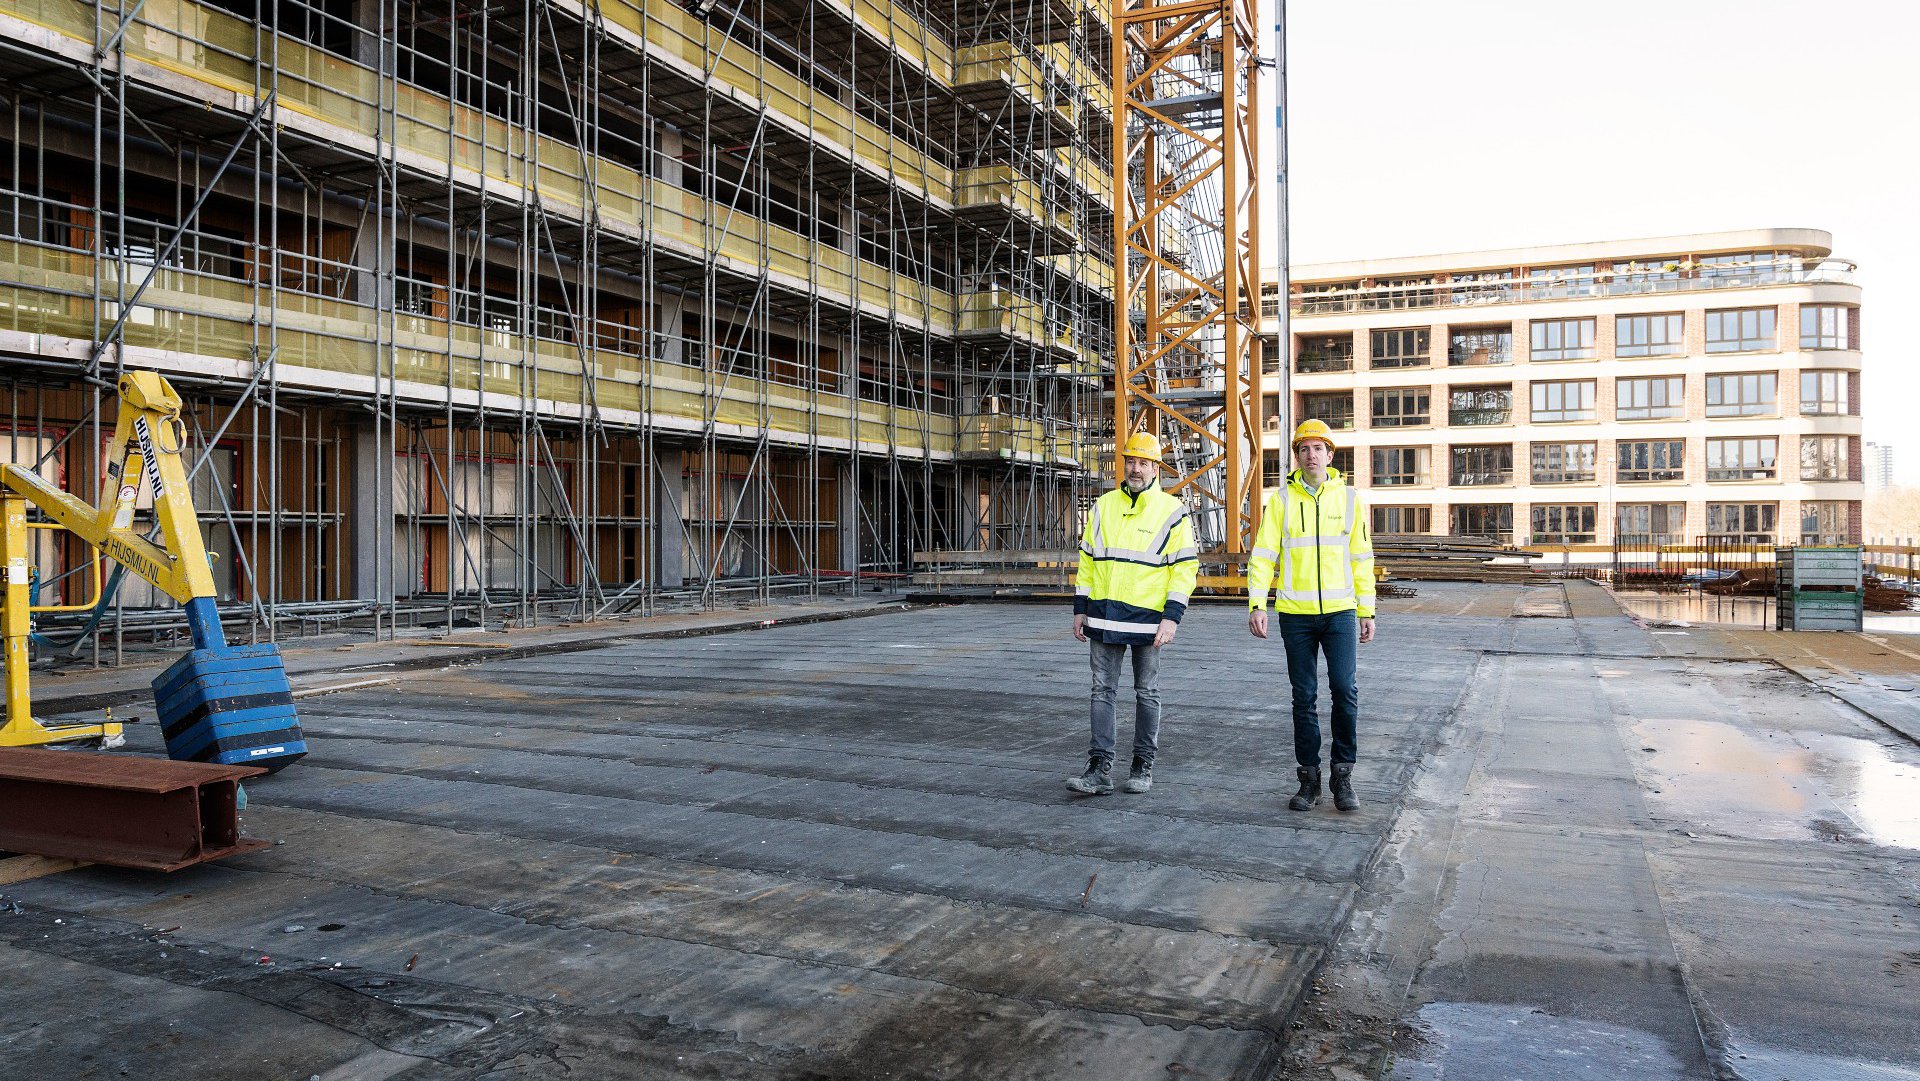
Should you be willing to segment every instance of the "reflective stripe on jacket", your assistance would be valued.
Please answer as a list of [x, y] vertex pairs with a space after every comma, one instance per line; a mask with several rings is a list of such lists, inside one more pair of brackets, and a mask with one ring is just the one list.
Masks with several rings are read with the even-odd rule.
[[1275, 592], [1274, 612], [1293, 615], [1324, 614], [1356, 609], [1360, 619], [1375, 615], [1375, 587], [1372, 545], [1365, 501], [1338, 470], [1330, 469], [1317, 494], [1307, 490], [1297, 470], [1288, 476], [1286, 486], [1268, 496], [1249, 566], [1250, 608], [1264, 608], [1270, 584]]
[[1074, 603], [1074, 614], [1087, 616], [1087, 636], [1111, 644], [1150, 644], [1162, 618], [1178, 622], [1184, 614], [1197, 578], [1197, 549], [1191, 522], [1182, 501], [1154, 486], [1135, 498], [1121, 488], [1108, 492], [1094, 503], [1081, 542]]

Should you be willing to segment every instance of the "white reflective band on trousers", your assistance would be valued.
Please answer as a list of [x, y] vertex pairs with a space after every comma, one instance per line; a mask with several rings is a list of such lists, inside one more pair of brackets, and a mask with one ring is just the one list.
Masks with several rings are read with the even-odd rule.
[[[1342, 550], [1341, 564], [1345, 572], [1345, 587], [1340, 589], [1294, 590], [1276, 584], [1276, 598], [1295, 601], [1317, 601], [1354, 599], [1356, 594], [1352, 560], [1360, 556], [1346, 553], [1357, 515], [1357, 492], [1349, 486], [1345, 489], [1347, 500], [1343, 532], [1334, 537], [1313, 537], [1288, 538], [1286, 533], [1291, 502], [1290, 494], [1282, 488], [1282, 511], [1279, 533], [1281, 540], [1278, 583], [1291, 583], [1291, 554], [1294, 549], [1327, 547], [1337, 543]], [[1271, 559], [1276, 554], [1257, 547], [1253, 554]], [[1314, 528], [1318, 528], [1318, 516], [1316, 512]]]

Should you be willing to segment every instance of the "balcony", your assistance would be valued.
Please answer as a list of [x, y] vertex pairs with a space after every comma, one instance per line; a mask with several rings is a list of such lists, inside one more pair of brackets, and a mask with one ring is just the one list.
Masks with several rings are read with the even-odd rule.
[[1449, 483], [1454, 486], [1486, 486], [1509, 485], [1513, 483], [1513, 471], [1509, 469], [1469, 470], [1457, 470], [1450, 473]]
[[1303, 351], [1297, 355], [1295, 362], [1295, 372], [1302, 373], [1351, 372], [1353, 365], [1353, 356], [1350, 349], [1345, 351]]
[[[1592, 279], [1558, 280], [1521, 280], [1499, 283], [1499, 303], [1555, 302], [1572, 297], [1640, 296], [1806, 284], [1855, 284], [1855, 264], [1845, 259], [1805, 260], [1789, 259], [1748, 265], [1738, 269], [1700, 268], [1650, 280], [1642, 274], [1596, 272]], [[1410, 291], [1405, 284], [1327, 289], [1293, 296], [1290, 308], [1295, 315], [1315, 315], [1398, 309], [1437, 309], [1486, 306], [1490, 302], [1488, 281], [1438, 282]]]
[[1512, 411], [1510, 407], [1464, 407], [1466, 408], [1449, 408], [1448, 423], [1453, 426], [1489, 426], [1510, 424], [1512, 420]]

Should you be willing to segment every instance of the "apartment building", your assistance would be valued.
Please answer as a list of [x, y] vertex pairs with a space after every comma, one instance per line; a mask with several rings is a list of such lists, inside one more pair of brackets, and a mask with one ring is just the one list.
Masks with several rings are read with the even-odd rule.
[[1890, 445], [1868, 441], [1864, 446], [1865, 452], [1865, 485], [1868, 492], [1888, 490], [1894, 486], [1894, 448]]
[[[116, 8], [31, 0], [0, 0], [0, 452], [95, 496], [103, 396], [123, 366], [161, 370], [190, 398], [201, 510], [226, 599], [272, 629], [343, 619], [536, 618], [644, 611], [661, 598], [843, 589], [857, 575], [907, 571], [914, 548], [1070, 545], [1111, 423], [1101, 399], [1112, 343], [1111, 6], [1099, 0], [620, 0], [477, 6], [400, 0], [191, 0]], [[57, 600], [81, 551], [52, 542], [41, 577]], [[154, 598], [131, 587], [119, 600], [136, 609]]]
[[[1376, 533], [1486, 536], [1552, 550], [1715, 540], [1730, 543], [1855, 543], [1860, 540], [1863, 485], [1860, 295], [1850, 262], [1832, 256], [1830, 234], [1808, 229], [1765, 229], [1295, 267], [1290, 299], [1292, 349], [1286, 417], [1322, 419], [1342, 435], [1337, 463], [1369, 490]], [[1270, 483], [1283, 471], [1286, 442], [1277, 396], [1267, 403], [1266, 460]]]

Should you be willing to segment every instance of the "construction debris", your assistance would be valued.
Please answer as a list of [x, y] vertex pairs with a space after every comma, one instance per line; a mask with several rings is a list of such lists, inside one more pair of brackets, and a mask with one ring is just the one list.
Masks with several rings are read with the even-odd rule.
[[1865, 579], [1865, 607], [1867, 611], [1884, 613], [1914, 610], [1916, 596], [1904, 587], [1879, 576], [1868, 575]]
[[1494, 539], [1480, 537], [1374, 534], [1375, 565], [1390, 577], [1442, 581], [1532, 584], [1546, 582], [1546, 578], [1533, 572], [1527, 560], [1538, 558], [1542, 553], [1503, 544]]

